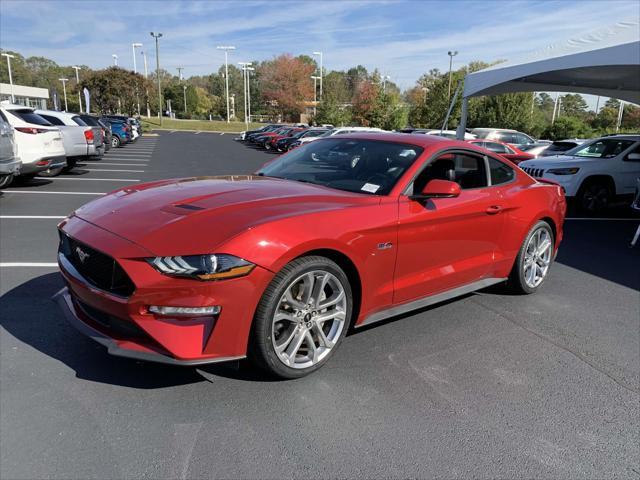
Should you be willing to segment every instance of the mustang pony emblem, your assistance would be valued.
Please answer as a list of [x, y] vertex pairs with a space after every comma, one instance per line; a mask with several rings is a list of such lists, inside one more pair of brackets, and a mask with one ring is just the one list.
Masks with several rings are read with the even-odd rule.
[[75, 251], [79, 259], [82, 263], [91, 255], [83, 251], [80, 247], [76, 247]]

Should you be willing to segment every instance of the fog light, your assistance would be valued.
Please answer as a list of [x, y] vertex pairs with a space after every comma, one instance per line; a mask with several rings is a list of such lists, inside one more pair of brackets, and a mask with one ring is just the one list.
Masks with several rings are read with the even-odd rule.
[[221, 310], [220, 306], [190, 307], [157, 306], [149, 306], [148, 311], [159, 315], [176, 316], [195, 316], [218, 315]]

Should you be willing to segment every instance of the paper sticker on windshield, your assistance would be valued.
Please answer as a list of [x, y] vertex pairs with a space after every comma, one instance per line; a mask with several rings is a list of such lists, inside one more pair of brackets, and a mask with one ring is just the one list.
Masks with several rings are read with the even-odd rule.
[[376, 193], [380, 187], [381, 186], [373, 184], [367, 183], [361, 187], [362, 192], [363, 191], [364, 191], [372, 193]]

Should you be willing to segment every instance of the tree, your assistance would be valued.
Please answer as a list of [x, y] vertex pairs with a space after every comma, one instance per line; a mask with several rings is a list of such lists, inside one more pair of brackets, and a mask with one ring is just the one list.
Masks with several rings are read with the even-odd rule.
[[548, 138], [552, 140], [557, 140], [571, 138], [587, 138], [591, 137], [593, 133], [590, 127], [581, 119], [573, 117], [564, 116], [557, 119], [554, 124], [547, 127], [542, 134], [544, 138]]
[[260, 73], [262, 89], [265, 100], [270, 103], [272, 109], [280, 113], [284, 119], [295, 120], [304, 110], [305, 106], [304, 102], [313, 98], [313, 85], [310, 78], [313, 74], [315, 69], [313, 65], [304, 62], [288, 54], [280, 56], [269, 62], [265, 62], [260, 69]]
[[142, 75], [113, 66], [106, 69], [92, 72], [81, 81], [81, 86], [87, 88], [91, 95], [91, 104], [98, 112], [105, 113], [121, 111], [129, 114], [133, 114], [137, 107], [137, 94], [139, 95], [141, 104], [143, 103], [143, 95], [147, 87], [152, 88]]
[[584, 118], [587, 112], [588, 106], [582, 95], [578, 94], [567, 94], [561, 97], [562, 112], [564, 115], [576, 117]]

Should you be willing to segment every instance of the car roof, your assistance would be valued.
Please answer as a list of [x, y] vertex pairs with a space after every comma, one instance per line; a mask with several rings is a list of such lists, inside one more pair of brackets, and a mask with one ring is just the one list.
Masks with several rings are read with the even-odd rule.
[[35, 111], [35, 109], [31, 107], [29, 107], [22, 105], [16, 104], [12, 104], [7, 101], [4, 101], [0, 102], [0, 107], [1, 107], [7, 110], [21, 110], [25, 109], [33, 111]]
[[[351, 139], [372, 140], [392, 142], [397, 143], [424, 147], [437, 146], [446, 146], [448, 143], [450, 146], [467, 147], [470, 145], [466, 142], [433, 135], [413, 134], [404, 134], [379, 131], [375, 131], [370, 133], [360, 132], [351, 133], [351, 134], [340, 135], [337, 139]], [[326, 137], [318, 140], [335, 140], [337, 137]]]
[[496, 128], [492, 128], [481, 127], [477, 128], [473, 128], [472, 131], [492, 131], [509, 132], [513, 132], [522, 133], [518, 131], [513, 129]]

